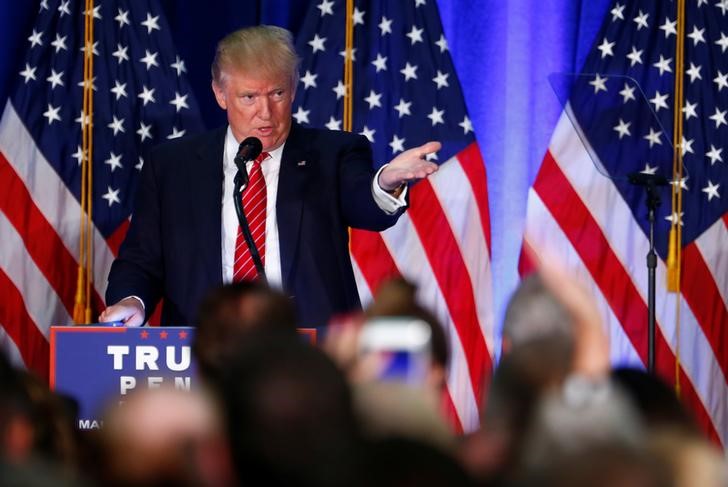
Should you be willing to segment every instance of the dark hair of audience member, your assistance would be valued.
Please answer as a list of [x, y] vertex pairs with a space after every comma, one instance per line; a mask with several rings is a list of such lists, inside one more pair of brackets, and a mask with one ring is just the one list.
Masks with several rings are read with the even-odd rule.
[[678, 430], [683, 433], [699, 435], [699, 431], [693, 419], [680, 402], [673, 389], [660, 378], [638, 369], [625, 367], [616, 369], [611, 374], [613, 380], [622, 387], [623, 392], [632, 400], [633, 405], [639, 413], [644, 424], [651, 430], [664, 429]]
[[258, 281], [243, 281], [236, 283], [228, 284], [211, 291], [202, 302], [199, 312], [192, 350], [196, 357], [200, 372], [205, 378], [210, 379], [218, 375], [220, 368], [225, 366], [226, 357], [233, 352], [232, 348], [242, 335], [259, 328], [274, 328], [291, 332], [295, 332], [296, 321], [294, 308], [290, 298]]
[[359, 470], [361, 447], [360, 434], [353, 411], [350, 389], [343, 374], [323, 352], [305, 343], [297, 336], [272, 330], [260, 329], [252, 332], [239, 342], [235, 353], [226, 365], [220, 390], [225, 408], [233, 461], [241, 484], [321, 486], [358, 485], [360, 481]]
[[374, 442], [367, 457], [366, 474], [366, 484], [387, 487], [414, 487], [465, 486], [474, 484], [460, 464], [436, 447], [411, 439], [391, 437]]

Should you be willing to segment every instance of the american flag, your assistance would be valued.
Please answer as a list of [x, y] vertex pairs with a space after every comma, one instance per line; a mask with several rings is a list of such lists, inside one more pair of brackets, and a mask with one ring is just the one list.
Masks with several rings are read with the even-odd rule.
[[0, 293], [0, 344], [16, 363], [30, 367], [47, 377], [49, 326], [72, 323], [79, 250], [82, 139], [82, 124], [89, 122], [82, 112], [84, 53], [93, 54], [93, 218], [94, 264], [93, 303], [102, 304], [109, 267], [126, 230], [144, 150], [149, 146], [202, 128], [198, 108], [185, 77], [185, 62], [175, 55], [170, 33], [157, 2], [149, 0], [96, 1], [92, 11], [95, 36], [92, 46], [84, 46], [85, 0], [42, 0], [34, 27], [22, 49], [27, 50], [14, 92], [4, 108], [0, 126]]
[[[436, 2], [432, 0], [380, 1], [356, 1], [352, 14], [353, 34], [353, 130], [366, 136], [372, 142], [375, 164], [382, 165], [402, 151], [432, 140], [442, 141], [443, 146], [436, 159], [441, 165], [436, 175], [411, 187], [411, 206], [394, 227], [382, 233], [352, 231], [351, 253], [361, 297], [365, 306], [384, 279], [400, 274], [419, 285], [419, 299], [434, 311], [445, 328], [451, 352], [445, 404], [456, 428], [467, 431], [478, 426], [478, 412], [492, 368], [493, 330], [490, 254], [490, 234], [485, 170], [442, 29]], [[297, 48], [303, 61], [293, 116], [299, 123], [336, 130], [341, 130], [345, 89], [344, 72], [346, 0], [322, 0], [312, 5], [297, 40]]]
[[[613, 4], [581, 74], [570, 77], [571, 90], [536, 179], [530, 191], [524, 247], [558, 256], [588, 283], [598, 298], [611, 341], [613, 363], [645, 364], [647, 357], [647, 274], [645, 259], [649, 246], [645, 189], [628, 184], [626, 174], [637, 172], [665, 175], [682, 188], [682, 212], [674, 214], [669, 187], [661, 191], [662, 203], [657, 212], [655, 235], [658, 258], [656, 306], [656, 372], [674, 383], [677, 358], [681, 394], [708, 435], [725, 446], [728, 439], [728, 231], [728, 122], [728, 1], [691, 0], [686, 2], [683, 123], [683, 176], [677, 180], [672, 170], [673, 111], [676, 105], [674, 83], [676, 74], [677, 2], [620, 1]], [[678, 221], [682, 229], [681, 294], [668, 293], [665, 283], [670, 224]], [[533, 265], [524, 251], [520, 271], [526, 274]]]

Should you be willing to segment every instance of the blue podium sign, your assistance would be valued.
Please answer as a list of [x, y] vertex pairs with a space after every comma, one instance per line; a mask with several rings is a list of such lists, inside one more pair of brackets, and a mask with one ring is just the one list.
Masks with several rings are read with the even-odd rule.
[[191, 351], [191, 343], [194, 329], [187, 327], [153, 327], [131, 328], [107, 326], [83, 325], [79, 326], [52, 326], [50, 337], [50, 386], [54, 391], [74, 397], [79, 403], [78, 425], [81, 430], [100, 427], [100, 416], [105, 408], [137, 389], [154, 388], [169, 386], [185, 390], [196, 388], [196, 368]]

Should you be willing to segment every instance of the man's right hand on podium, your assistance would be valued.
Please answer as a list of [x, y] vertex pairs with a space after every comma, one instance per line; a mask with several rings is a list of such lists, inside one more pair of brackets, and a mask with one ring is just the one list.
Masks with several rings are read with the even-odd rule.
[[145, 313], [144, 307], [139, 299], [135, 297], [127, 297], [115, 304], [106, 308], [99, 317], [99, 322], [110, 322], [119, 321], [123, 322], [125, 326], [132, 327], [136, 327], [140, 326], [144, 323]]

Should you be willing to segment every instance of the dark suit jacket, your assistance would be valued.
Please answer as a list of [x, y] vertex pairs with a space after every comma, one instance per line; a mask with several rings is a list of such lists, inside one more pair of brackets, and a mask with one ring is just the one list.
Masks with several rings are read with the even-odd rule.
[[[215, 131], [165, 144], [154, 149], [143, 168], [135, 208], [128, 233], [110, 272], [106, 300], [110, 305], [131, 294], [141, 297], [149, 314], [160, 298], [164, 298], [162, 325], [186, 325], [194, 323], [198, 306], [207, 291], [222, 284], [221, 225], [223, 178], [223, 156], [226, 127]], [[371, 147], [364, 137], [341, 132], [304, 128], [294, 123], [283, 151], [276, 204], [279, 233], [282, 277], [285, 292], [294, 297], [300, 326], [324, 326], [332, 314], [348, 311], [360, 306], [348, 250], [348, 226], [379, 231], [394, 224], [400, 215], [387, 215], [378, 207], [370, 192], [373, 174]]]

